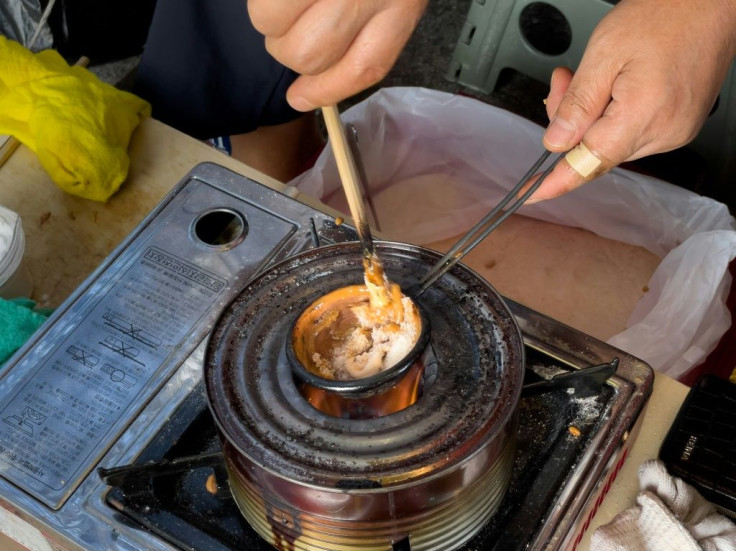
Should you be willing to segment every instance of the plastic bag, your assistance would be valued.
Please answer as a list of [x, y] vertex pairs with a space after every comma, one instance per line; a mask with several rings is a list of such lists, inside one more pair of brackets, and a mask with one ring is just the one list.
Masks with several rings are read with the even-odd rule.
[[[393, 224], [380, 229], [388, 238], [423, 244], [455, 236], [471, 227], [503, 197], [541, 152], [542, 128], [518, 116], [470, 98], [419, 88], [386, 88], [341, 114], [344, 121], [356, 125], [371, 198], [380, 204], [381, 219]], [[558, 224], [582, 228], [607, 238], [643, 247], [663, 258], [648, 284], [649, 291], [631, 313], [627, 329], [611, 338], [609, 343], [649, 363], [653, 368], [677, 379], [706, 358], [730, 324], [730, 315], [725, 304], [731, 281], [727, 265], [736, 255], [736, 226], [725, 205], [656, 179], [617, 168], [594, 182], [562, 197], [523, 207], [523, 215]], [[326, 148], [313, 168], [290, 183], [342, 212], [348, 212], [330, 148]], [[437, 200], [433, 188], [453, 186], [454, 193]], [[413, 202], [411, 210], [405, 207], [410, 196]]]
[[34, 51], [38, 51], [51, 47], [53, 42], [51, 30], [43, 17], [43, 9], [39, 0], [0, 0], [0, 33], [10, 39], [25, 45]]

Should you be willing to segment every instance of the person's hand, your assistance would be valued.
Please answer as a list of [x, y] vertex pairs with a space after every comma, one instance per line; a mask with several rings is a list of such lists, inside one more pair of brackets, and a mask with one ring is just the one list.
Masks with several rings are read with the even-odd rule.
[[544, 136], [544, 146], [552, 152], [564, 152], [582, 143], [589, 149], [578, 149], [557, 165], [530, 200], [532, 202], [559, 196], [598, 176], [622, 162], [672, 150], [694, 139], [712, 108], [736, 50], [736, 0], [696, 1], [648, 0], [622, 0], [599, 24], [592, 35], [576, 73], [560, 68], [553, 73], [546, 108], [551, 121]]
[[275, 59], [301, 75], [287, 91], [287, 100], [296, 110], [305, 111], [326, 105], [334, 104], [379, 82], [392, 67], [417, 24], [426, 6], [426, 0], [248, 0], [248, 10], [254, 27], [266, 36], [266, 48]]

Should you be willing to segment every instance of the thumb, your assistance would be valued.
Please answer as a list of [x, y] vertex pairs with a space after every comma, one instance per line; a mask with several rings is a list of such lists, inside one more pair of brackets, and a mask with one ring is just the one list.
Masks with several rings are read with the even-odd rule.
[[[551, 114], [551, 120], [543, 138], [544, 147], [551, 151], [566, 151], [577, 145], [594, 122], [602, 116], [611, 99], [613, 77], [602, 72], [584, 58], [578, 70], [572, 78], [567, 89], [560, 100], [555, 112]], [[585, 67], [595, 67], [591, 70]]]

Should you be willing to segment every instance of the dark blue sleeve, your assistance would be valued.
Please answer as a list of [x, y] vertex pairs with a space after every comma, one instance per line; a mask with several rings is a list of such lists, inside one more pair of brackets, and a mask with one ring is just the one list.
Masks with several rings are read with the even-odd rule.
[[264, 38], [250, 23], [245, 0], [158, 0], [137, 75], [134, 91], [153, 105], [153, 117], [199, 139], [245, 133], [258, 127], [283, 123], [297, 118], [301, 113], [290, 108], [285, 99], [286, 91], [297, 75], [274, 60], [265, 49]]

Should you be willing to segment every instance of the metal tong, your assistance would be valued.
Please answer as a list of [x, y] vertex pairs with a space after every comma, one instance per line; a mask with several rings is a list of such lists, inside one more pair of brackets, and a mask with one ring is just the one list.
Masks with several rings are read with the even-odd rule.
[[593, 394], [597, 394], [606, 381], [616, 373], [620, 360], [616, 357], [607, 363], [582, 368], [567, 372], [560, 373], [548, 379], [542, 378], [530, 368], [526, 366], [524, 382], [522, 389], [522, 396], [530, 396], [539, 394], [549, 391], [564, 388], [573, 388], [579, 396], [585, 396]]
[[[438, 262], [433, 265], [420, 281], [418, 295], [422, 294], [425, 290], [442, 276], [522, 205], [538, 188], [565, 154], [559, 155], [553, 162], [540, 176], [528, 190], [518, 197], [516, 196], [547, 159], [551, 153], [546, 150], [523, 177], [497, 205], [465, 234], [453, 246]], [[507, 209], [501, 212], [513, 199], [517, 199]]]

